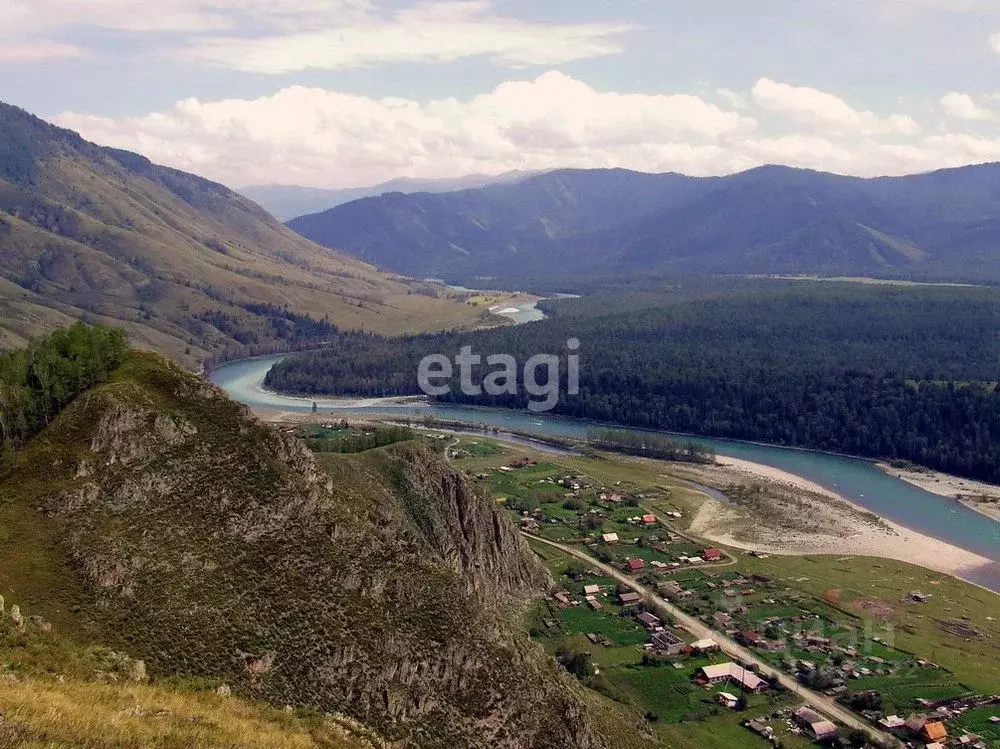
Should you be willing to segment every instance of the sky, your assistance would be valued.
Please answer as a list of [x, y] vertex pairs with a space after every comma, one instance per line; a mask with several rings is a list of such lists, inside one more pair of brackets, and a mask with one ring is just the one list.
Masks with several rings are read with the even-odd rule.
[[398, 177], [439, 178], [557, 168], [621, 167], [653, 172], [675, 171], [696, 175], [727, 174], [770, 162], [861, 176], [902, 174], [1000, 159], [1000, 1], [988, 0], [426, 0], [0, 0], [0, 97], [101, 144], [136, 150], [156, 161], [239, 187], [254, 184], [289, 184], [331, 188], [370, 185]]

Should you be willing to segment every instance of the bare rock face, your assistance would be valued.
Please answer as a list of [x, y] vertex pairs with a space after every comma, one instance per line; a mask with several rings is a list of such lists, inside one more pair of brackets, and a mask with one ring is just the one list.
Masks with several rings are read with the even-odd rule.
[[157, 674], [184, 674], [224, 680], [227, 688], [249, 697], [349, 716], [379, 731], [394, 747], [513, 749], [598, 746], [585, 714], [553, 665], [526, 636], [506, 623], [508, 609], [545, 590], [549, 579], [504, 515], [440, 457], [417, 445], [403, 445], [358, 456], [327, 457], [321, 465], [300, 441], [266, 426], [199, 379], [163, 363], [149, 382], [121, 383], [87, 393], [58, 418], [53, 428], [82, 441], [76, 462], [53, 480], [53, 491], [37, 501], [46, 521], [61, 529], [61, 545], [89, 591], [91, 626], [120, 649], [145, 659], [127, 678], [144, 676], [146, 661]]
[[384, 486], [377, 521], [384, 535], [412, 538], [434, 552], [448, 569], [461, 576], [468, 594], [477, 597], [485, 606], [496, 607], [519, 601], [545, 591], [551, 583], [548, 574], [535, 558], [518, 532], [489, 497], [480, 492], [462, 475], [441, 458], [423, 449], [400, 447], [386, 464], [386, 473], [397, 480]]

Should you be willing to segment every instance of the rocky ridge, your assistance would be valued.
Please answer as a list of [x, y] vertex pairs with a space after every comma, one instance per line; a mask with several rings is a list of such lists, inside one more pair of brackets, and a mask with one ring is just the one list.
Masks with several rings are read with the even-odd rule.
[[[428, 447], [413, 443], [355, 456], [315, 456], [293, 437], [263, 425], [212, 386], [151, 354], [133, 354], [110, 382], [81, 396], [17, 457], [0, 489], [0, 502], [15, 530], [1, 543], [3, 555], [38, 553], [55, 562], [51, 576], [22, 581], [34, 609], [50, 605], [66, 624], [146, 662], [151, 676], [198, 677], [248, 698], [351, 716], [385, 736], [391, 747], [600, 747], [571, 685], [525, 636], [505, 622], [505, 612], [545, 590], [547, 575], [497, 508]], [[44, 524], [43, 538], [26, 532]], [[58, 579], [61, 596], [49, 596]], [[34, 541], [33, 552], [19, 544]]]

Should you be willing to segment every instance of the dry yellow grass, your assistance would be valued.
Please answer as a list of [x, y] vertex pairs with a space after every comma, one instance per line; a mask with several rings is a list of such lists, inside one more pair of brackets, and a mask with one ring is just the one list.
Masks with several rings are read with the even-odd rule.
[[21, 682], [0, 681], [0, 747], [83, 747], [99, 749], [125, 747], [225, 747], [255, 749], [308, 749], [314, 747], [342, 749], [370, 749], [374, 744], [355, 736], [333, 719], [311, 718], [210, 693], [191, 693], [169, 690], [155, 686], [29, 680]]

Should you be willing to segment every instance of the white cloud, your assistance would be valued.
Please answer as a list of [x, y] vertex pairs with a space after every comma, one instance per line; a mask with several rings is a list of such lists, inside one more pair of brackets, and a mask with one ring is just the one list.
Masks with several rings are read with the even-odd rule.
[[170, 0], [166, 2], [151, 2], [147, 0], [0, 0], [0, 12], [6, 33], [35, 33], [60, 30], [80, 26], [139, 32], [215, 32], [256, 25], [295, 27], [353, 19], [370, 13], [373, 7], [370, 0]]
[[808, 87], [797, 87], [762, 77], [755, 85], [752, 91], [753, 101], [763, 108], [789, 117], [806, 126], [833, 133], [851, 133], [869, 135], [887, 134], [892, 135], [915, 135], [921, 127], [909, 116], [900, 114], [880, 117], [869, 111], [857, 110], [842, 99], [832, 94]]
[[[169, 110], [135, 118], [110, 119], [69, 112], [55, 120], [99, 143], [137, 150], [157, 161], [232, 184], [279, 183], [332, 187], [373, 184], [397, 177], [452, 177], [474, 173], [497, 174], [516, 169], [623, 167], [646, 171], [678, 171], [699, 175], [729, 173], [769, 162], [857, 175], [899, 174], [1000, 159], [1000, 141], [945, 129], [943, 123], [933, 123], [933, 135], [921, 136], [917, 124], [907, 115], [879, 117], [815, 89], [798, 89], [763, 79], [747, 99], [748, 109], [725, 108], [687, 93], [653, 94], [600, 91], [561, 72], [550, 72], [531, 79], [509, 81], [484, 94], [463, 100], [451, 98], [423, 102], [404, 98], [375, 98], [295, 85], [263, 98], [213, 101], [183, 100]], [[765, 129], [755, 114], [766, 115]]]
[[973, 121], [985, 121], [994, 119], [996, 116], [994, 112], [987, 108], [980, 106], [970, 95], [957, 92], [949, 92], [939, 102], [947, 115], [955, 118]]
[[990, 45], [994, 51], [1000, 53], [1000, 32], [993, 34], [990, 38]]
[[716, 89], [716, 94], [726, 101], [729, 105], [736, 109], [747, 109], [749, 106], [748, 98], [742, 93], [724, 87]]
[[9, 43], [0, 38], [0, 63], [21, 64], [32, 64], [60, 59], [77, 58], [82, 58], [86, 56], [85, 51], [76, 46], [58, 42], [42, 41]]
[[625, 24], [543, 24], [504, 18], [492, 13], [492, 3], [477, 0], [472, 2], [435, 2], [400, 11], [388, 18], [365, 17], [349, 25], [336, 25], [298, 33], [270, 35], [251, 38], [219, 37], [196, 42], [185, 52], [185, 56], [248, 72], [276, 74], [313, 69], [339, 69], [363, 67], [376, 63], [413, 61], [438, 63], [485, 55], [500, 64], [512, 67], [555, 64], [619, 54], [622, 50], [616, 39], [633, 27]]
[[624, 23], [538, 23], [497, 15], [490, 0], [435, 0], [393, 12], [382, 10], [371, 0], [171, 0], [157, 3], [146, 0], [0, 0], [0, 13], [6, 33], [40, 40], [71, 29], [90, 27], [127, 32], [173, 32], [187, 35], [182, 42], [173, 36], [159, 38], [155, 43], [161, 50], [183, 58], [211, 63], [246, 72], [277, 74], [314, 69], [356, 68], [384, 62], [447, 62], [481, 55], [508, 67], [561, 63], [620, 54], [619, 37], [634, 27]]
[[626, 166], [637, 169], [680, 168], [696, 173], [710, 172], [719, 159], [718, 141], [730, 135], [754, 133], [755, 120], [720, 108], [693, 95], [652, 95], [600, 92], [562, 73], [550, 72], [531, 80], [506, 82], [490, 92], [465, 101], [445, 99], [425, 103], [399, 98], [377, 99], [313, 88], [291, 87], [263, 99], [210, 101], [184, 100], [168, 111], [139, 118], [108, 119], [67, 112], [55, 120], [98, 142], [141, 151], [152, 159], [235, 184], [274, 182], [326, 185], [375, 183], [394, 176], [431, 177], [567, 166]]

